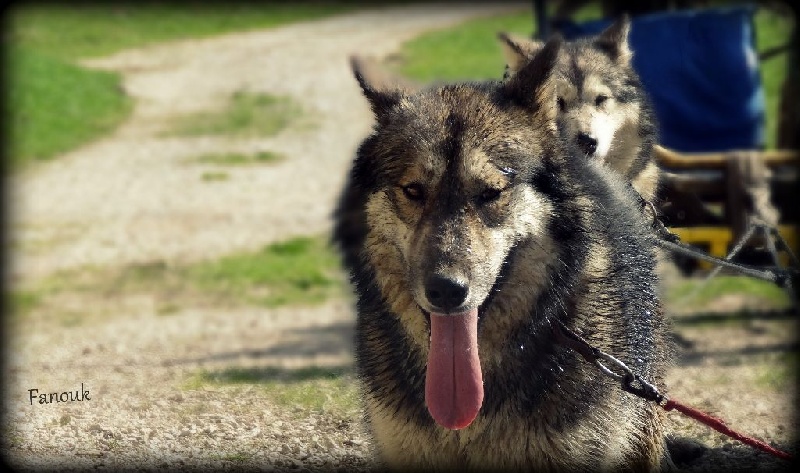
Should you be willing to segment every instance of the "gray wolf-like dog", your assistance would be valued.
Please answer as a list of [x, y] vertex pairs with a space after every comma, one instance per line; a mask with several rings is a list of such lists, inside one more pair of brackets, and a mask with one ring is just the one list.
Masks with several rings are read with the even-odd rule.
[[[657, 195], [659, 182], [659, 169], [654, 158], [653, 148], [657, 141], [657, 123], [651, 102], [632, 63], [633, 54], [629, 45], [630, 19], [625, 14], [595, 37], [582, 38], [566, 43], [561, 51], [557, 69], [557, 98], [564, 138], [575, 141], [585, 156], [600, 159], [625, 177], [646, 201], [653, 202]], [[499, 33], [507, 63], [506, 75], [513, 74], [543, 47], [544, 42]]]
[[659, 387], [671, 358], [667, 325], [657, 295], [653, 243], [630, 184], [598, 161], [574, 158], [581, 152], [558, 137], [554, 70], [561, 41], [554, 38], [508, 80], [438, 84], [412, 91], [383, 77], [374, 82], [357, 57], [352, 60], [353, 72], [376, 117], [374, 128], [361, 144], [336, 210], [333, 239], [340, 249], [356, 295], [355, 357], [367, 423], [382, 464], [396, 470], [657, 471], [671, 464], [665, 445], [662, 408], [628, 393], [552, 335], [558, 322], [600, 349], [623, 361], [634, 372]]

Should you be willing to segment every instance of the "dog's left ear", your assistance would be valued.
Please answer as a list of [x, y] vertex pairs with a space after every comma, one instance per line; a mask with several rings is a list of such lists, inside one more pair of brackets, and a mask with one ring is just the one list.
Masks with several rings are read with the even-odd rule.
[[623, 13], [617, 20], [598, 35], [594, 42], [595, 46], [604, 51], [615, 61], [622, 64], [630, 62], [632, 56], [632, 52], [629, 45], [629, 36], [631, 25], [631, 21], [628, 13]]
[[363, 93], [370, 103], [372, 109], [379, 121], [385, 116], [387, 112], [400, 103], [403, 97], [412, 93], [417, 90], [419, 86], [403, 78], [392, 75], [384, 69], [374, 60], [355, 55], [350, 57], [350, 64], [356, 79], [361, 87]]
[[555, 80], [553, 71], [556, 65], [559, 51], [563, 41], [560, 35], [554, 35], [539, 51], [510, 78], [503, 84], [502, 93], [513, 102], [535, 113], [539, 119], [554, 123], [557, 115]]

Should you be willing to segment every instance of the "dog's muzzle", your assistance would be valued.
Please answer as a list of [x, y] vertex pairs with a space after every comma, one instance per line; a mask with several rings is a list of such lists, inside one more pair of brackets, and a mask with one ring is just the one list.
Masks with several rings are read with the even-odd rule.
[[448, 277], [435, 274], [429, 277], [425, 284], [425, 295], [428, 302], [436, 312], [441, 312], [448, 313], [460, 307], [466, 301], [469, 287], [465, 284]]

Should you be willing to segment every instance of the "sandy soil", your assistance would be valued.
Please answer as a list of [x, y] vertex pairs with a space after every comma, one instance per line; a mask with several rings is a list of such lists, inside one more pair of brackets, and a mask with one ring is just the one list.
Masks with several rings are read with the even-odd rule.
[[[250, 249], [293, 236], [329, 232], [329, 215], [358, 141], [369, 131], [372, 117], [348, 68], [347, 57], [354, 52], [383, 58], [416, 34], [479, 15], [529, 8], [529, 3], [488, 3], [459, 6], [426, 5], [356, 13], [285, 27], [126, 51], [86, 64], [123, 73], [125, 90], [137, 101], [133, 117], [110, 136], [9, 180], [11, 264], [4, 275], [12, 288], [27, 288], [60, 270], [87, 267], [115, 268], [135, 264], [180, 264]], [[369, 444], [357, 417], [319, 414], [278, 406], [260, 390], [248, 386], [185, 388], [185, 380], [200, 369], [321, 366], [350, 367], [353, 312], [349, 299], [333, 300], [318, 307], [260, 308], [184, 308], [168, 317], [160, 315], [152, 297], [140, 294], [114, 299], [90, 291], [62, 303], [77, 315], [101, 312], [111, 315], [66, 327], [47, 312], [7, 327], [2, 451], [9, 465], [21, 470], [163, 468], [368, 471], [373, 466]], [[795, 453], [795, 384], [764, 381], [772, 371], [787, 371], [785, 353], [796, 349], [796, 316], [767, 316], [741, 298], [714, 303], [718, 312], [705, 318], [726, 323], [705, 323], [695, 311], [676, 312], [676, 330], [684, 354], [668, 380], [668, 394], [684, 403], [721, 417], [733, 428]], [[314, 122], [267, 138], [233, 139], [225, 137], [165, 138], [158, 133], [162, 126], [181, 113], [212, 109], [238, 89], [292, 96]], [[775, 471], [789, 464], [715, 432], [673, 411], [670, 415], [674, 436], [681, 441], [681, 465], [688, 471]], [[184, 164], [186, 158], [210, 151], [281, 151], [288, 159], [270, 166], [228, 168], [229, 179], [211, 184], [199, 178], [204, 169]], [[55, 405], [30, 404], [29, 389], [43, 392], [89, 390], [90, 399]]]

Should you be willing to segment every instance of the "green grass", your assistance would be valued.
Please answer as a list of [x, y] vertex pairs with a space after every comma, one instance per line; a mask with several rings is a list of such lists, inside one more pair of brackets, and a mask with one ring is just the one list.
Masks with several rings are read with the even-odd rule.
[[227, 104], [222, 110], [197, 113], [179, 117], [165, 134], [170, 135], [194, 136], [201, 135], [224, 135], [236, 137], [246, 137], [269, 136], [274, 135], [285, 129], [301, 115], [302, 111], [300, 106], [287, 97], [278, 97], [266, 94], [237, 91], [230, 96]]
[[[55, 297], [66, 292], [79, 293], [86, 293], [92, 291], [96, 286], [89, 282], [91, 275], [88, 279], [86, 274], [91, 274], [91, 271], [80, 270], [61, 273], [48, 277], [32, 286], [16, 287], [6, 292], [10, 320], [17, 322], [24, 322], [30, 313], [44, 310], [51, 314], [49, 302]], [[52, 311], [52, 315], [57, 315], [58, 322], [66, 326], [75, 325], [75, 311], [59, 307], [57, 311]]]
[[323, 301], [332, 295], [342, 291], [344, 282], [338, 272], [339, 259], [337, 255], [322, 238], [312, 238], [302, 237], [267, 246], [258, 252], [233, 255], [214, 261], [199, 264], [186, 270], [186, 277], [203, 290], [211, 291], [254, 304], [271, 307], [300, 302], [309, 303], [317, 303]]
[[11, 290], [6, 295], [9, 312], [16, 317], [23, 317], [31, 311], [41, 306], [44, 298], [44, 293], [40, 290], [36, 291], [30, 290]]
[[3, 131], [8, 138], [5, 151], [10, 158], [10, 170], [20, 169], [33, 162], [46, 161], [109, 133], [129, 115], [132, 105], [122, 89], [119, 75], [80, 67], [77, 60], [106, 55], [125, 49], [172, 40], [203, 37], [258, 28], [268, 28], [298, 21], [315, 19], [359, 8], [357, 2], [232, 2], [218, 3], [191, 2], [94, 2], [84, 3], [18, 2], [6, 10], [3, 40], [7, 56], [7, 99], [3, 112], [7, 118]]
[[713, 308], [713, 302], [727, 295], [743, 295], [760, 302], [760, 306], [772, 308], [785, 308], [791, 304], [788, 294], [776, 284], [770, 282], [743, 276], [716, 276], [706, 283], [695, 280], [683, 281], [670, 288], [666, 296], [669, 300], [698, 309], [705, 308]]
[[221, 166], [230, 166], [273, 163], [282, 160], [285, 156], [279, 153], [267, 151], [252, 153], [211, 153], [193, 157], [187, 161], [191, 163], [216, 165]]
[[48, 159], [61, 152], [75, 148], [113, 130], [132, 111], [132, 101], [122, 92], [118, 75], [100, 71], [89, 71], [35, 50], [24, 48], [10, 48], [7, 54], [9, 93], [4, 112], [8, 119], [6, 132], [10, 138], [7, 151], [11, 159], [12, 169], [31, 161]]
[[[109, 269], [101, 267], [87, 267], [59, 272], [28, 287], [9, 290], [8, 306], [13, 316], [13, 323], [25, 323], [33, 314], [64, 326], [71, 326], [91, 320], [100, 320], [118, 312], [121, 301], [146, 295], [154, 301], [156, 314], [166, 316], [177, 313], [187, 307], [227, 307], [258, 306], [271, 308], [290, 305], [313, 305], [321, 303], [330, 298], [347, 296], [346, 279], [340, 268], [338, 255], [324, 237], [301, 237], [269, 245], [255, 252], [243, 252], [216, 259], [185, 265], [168, 265], [161, 261], [128, 265], [120, 269]], [[76, 297], [86, 301], [81, 313], [65, 307], [64, 301], [74, 301]]]
[[214, 454], [210, 455], [210, 458], [226, 461], [242, 463], [246, 462], [253, 458], [253, 454], [245, 452], [239, 452], [237, 453], [221, 455], [219, 454]]
[[[788, 66], [788, 54], [784, 52], [773, 57], [760, 61], [761, 78], [765, 96], [766, 119], [765, 128], [768, 149], [774, 149], [776, 144], [781, 91]], [[775, 12], [760, 8], [755, 18], [756, 47], [759, 52], [763, 52], [775, 47], [781, 46], [787, 43], [790, 37], [793, 24], [789, 19]]]
[[208, 385], [251, 385], [260, 386], [279, 406], [346, 416], [355, 413], [359, 407], [358, 392], [351, 368], [335, 367], [312, 367], [296, 369], [266, 368], [229, 368], [218, 371], [201, 370], [190, 377], [184, 385], [184, 389], [198, 389]]
[[761, 369], [761, 371], [756, 380], [756, 384], [764, 388], [785, 390], [796, 386], [798, 362], [798, 353], [794, 351], [795, 352], [783, 353], [768, 362], [768, 365]]
[[358, 8], [358, 2], [274, 2], [232, 1], [219, 3], [198, 1], [168, 2], [149, 1], [127, 2], [111, 2], [58, 3], [50, 2], [17, 2], [7, 12], [8, 36], [12, 43], [24, 44], [35, 50], [44, 51], [64, 60], [104, 56], [126, 48], [139, 47], [170, 40], [207, 37], [232, 32], [274, 27], [294, 22], [316, 19]]
[[529, 35], [533, 26], [532, 9], [524, 9], [518, 13], [469, 21], [457, 27], [427, 33], [405, 43], [400, 53], [400, 63], [397, 68], [401, 74], [420, 81], [500, 78], [505, 64], [497, 33], [502, 31], [524, 35]]
[[225, 181], [229, 180], [230, 176], [227, 172], [205, 172], [201, 175], [201, 179], [206, 182], [214, 182]]
[[339, 367], [325, 367], [311, 366], [297, 369], [287, 369], [270, 367], [262, 368], [229, 368], [218, 371], [202, 371], [196, 376], [199, 381], [221, 384], [259, 384], [277, 381], [284, 383], [301, 383], [318, 380], [333, 380], [352, 373], [350, 369]]

